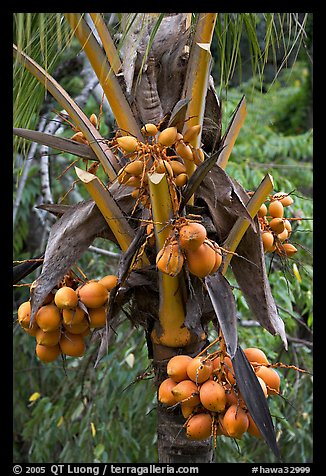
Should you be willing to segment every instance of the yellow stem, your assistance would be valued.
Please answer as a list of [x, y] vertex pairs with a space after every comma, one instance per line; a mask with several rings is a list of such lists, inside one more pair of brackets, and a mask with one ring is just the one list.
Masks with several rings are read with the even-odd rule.
[[74, 34], [80, 43], [96, 74], [106, 96], [119, 127], [124, 131], [126, 131], [135, 136], [140, 140], [144, 140], [142, 134], [128, 102], [112, 69], [108, 61], [91, 30], [80, 13], [65, 13], [66, 18], [73, 30]]
[[112, 39], [108, 29], [101, 14], [99, 13], [89, 13], [92, 19], [101, 40], [108, 59], [113, 70], [115, 74], [119, 73], [121, 69], [122, 65], [114, 43]]
[[[194, 39], [192, 44], [183, 96], [190, 99], [187, 110], [186, 119], [190, 118], [185, 124], [184, 131], [188, 128], [195, 125], [199, 125], [203, 126], [203, 122], [208, 82], [211, 64], [211, 56], [210, 49], [217, 13], [200, 13], [196, 27]], [[187, 161], [186, 166], [188, 176], [191, 176], [196, 168], [195, 163]], [[192, 147], [199, 148], [201, 144], [201, 132], [191, 143]], [[189, 205], [194, 203], [193, 195], [188, 201]]]
[[[122, 251], [126, 251], [130, 245], [131, 242], [134, 235], [134, 230], [129, 225], [126, 219], [122, 216], [122, 212], [108, 190], [107, 190], [96, 176], [79, 168], [75, 167], [76, 174], [94, 200], [117, 240]], [[140, 257], [138, 265], [143, 266], [149, 265], [147, 258], [144, 254]]]
[[[256, 191], [247, 203], [246, 207], [251, 217], [254, 218], [257, 213], [259, 209], [273, 189], [274, 185], [272, 175], [267, 174], [264, 178]], [[226, 240], [223, 245], [224, 248], [234, 253], [236, 249], [249, 226], [249, 221], [243, 217], [239, 217], [232, 228]], [[232, 258], [232, 253], [228, 253], [226, 257], [223, 265], [222, 274], [225, 275], [230, 262]], [[257, 232], [259, 233], [259, 229]]]
[[217, 161], [217, 165], [221, 167], [224, 171], [226, 167], [235, 142], [239, 134], [241, 128], [245, 120], [246, 116], [246, 101], [244, 96], [239, 107], [232, 121], [232, 125], [227, 133], [224, 143], [226, 146], [222, 151]]
[[[160, 335], [155, 328], [152, 334], [152, 338], [154, 342], [171, 347], [183, 347], [189, 344], [191, 336], [189, 330], [184, 326], [185, 312], [185, 303], [182, 295], [183, 281], [181, 274], [175, 277], [172, 277], [159, 271], [159, 291], [160, 295], [159, 314], [159, 319], [161, 326], [162, 333]], [[171, 226], [165, 226], [173, 216], [173, 208], [166, 175], [155, 172], [148, 176], [148, 180], [156, 240], [157, 252], [163, 247], [165, 241], [171, 230]]]

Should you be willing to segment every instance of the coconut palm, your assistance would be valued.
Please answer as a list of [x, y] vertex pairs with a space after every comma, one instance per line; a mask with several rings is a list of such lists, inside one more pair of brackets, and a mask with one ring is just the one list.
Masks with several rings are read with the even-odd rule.
[[[71, 166], [69, 170], [86, 189], [90, 198], [75, 205], [53, 204], [50, 193], [41, 206], [57, 217], [47, 238], [42, 271], [31, 287], [31, 321], [46, 298], [97, 237], [101, 236], [118, 245], [122, 252], [119, 264], [117, 285], [110, 292], [106, 328], [99, 332], [100, 341], [97, 364], [104, 355], [118, 325], [122, 309], [128, 304], [131, 323], [143, 326], [158, 388], [167, 375], [166, 366], [172, 355], [185, 354], [193, 357], [203, 353], [208, 346], [207, 331], [209, 323], [213, 323], [218, 343], [231, 358], [237, 383], [250, 413], [270, 449], [279, 456], [273, 425], [262, 389], [237, 340], [235, 299], [225, 275], [229, 265], [257, 321], [273, 335], [280, 334], [285, 348], [287, 344], [283, 323], [277, 312], [267, 277], [257, 212], [273, 189], [273, 179], [268, 173], [252, 196], [225, 172], [231, 152], [246, 116], [246, 102], [243, 96], [225, 132], [221, 127], [221, 105], [211, 73], [212, 63], [211, 46], [215, 42], [222, 85], [230, 79], [240, 58], [240, 41], [245, 31], [250, 44], [253, 71], [261, 75], [269, 55], [281, 42], [285, 49], [283, 64], [303, 38], [306, 15], [284, 14], [149, 13], [114, 14], [118, 21], [118, 33], [112, 37], [112, 13], [19, 14], [15, 16], [14, 131], [17, 150], [26, 151], [26, 139], [71, 154], [87, 163], [86, 169]], [[101, 85], [103, 114], [113, 115], [115, 135], [109, 139], [101, 135], [96, 119], [86, 117], [80, 100], [74, 100], [52, 75], [63, 57], [65, 48], [77, 41], [87, 63]], [[224, 259], [215, 273], [201, 275], [190, 272], [190, 259], [179, 267], [182, 253], [177, 251], [177, 270], [162, 271], [156, 256], [167, 248], [172, 234], [177, 240], [181, 225], [195, 222], [204, 223], [209, 241], [219, 243], [218, 252]], [[170, 407], [158, 402], [158, 450], [160, 463], [214, 462], [214, 451], [211, 437], [198, 441], [187, 438], [179, 405]], [[44, 129], [39, 108], [47, 109], [49, 102], [45, 90], [53, 97], [61, 110], [56, 120], [69, 119], [75, 140], [55, 136], [55, 128]], [[184, 183], [176, 184], [167, 166], [173, 155], [184, 163]], [[195, 134], [186, 143], [164, 142], [159, 133], [170, 128], [181, 137], [193, 130]], [[126, 167], [141, 158], [143, 179], [133, 188]], [[259, 44], [257, 28], [259, 18], [266, 28], [264, 49]], [[32, 270], [29, 263], [16, 270], [18, 281]], [[45, 190], [49, 190], [47, 178], [47, 163], [43, 161]], [[157, 161], [166, 160], [159, 170]], [[151, 125], [158, 128], [149, 134]], [[155, 246], [149, 243], [154, 234]], [[184, 157], [190, 151], [191, 159]]]

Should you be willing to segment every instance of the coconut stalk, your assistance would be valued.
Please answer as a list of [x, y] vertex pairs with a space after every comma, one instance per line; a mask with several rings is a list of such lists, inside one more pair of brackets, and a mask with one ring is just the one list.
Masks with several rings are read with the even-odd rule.
[[91, 148], [102, 165], [105, 172], [108, 176], [110, 180], [114, 180], [116, 176], [116, 171], [112, 164], [116, 163], [115, 156], [105, 144], [103, 138], [81, 109], [52, 76], [50, 75], [30, 57], [17, 49], [16, 45], [13, 45], [13, 53], [17, 58], [38, 80], [49, 92], [67, 112], [77, 128], [83, 133]]
[[[188, 119], [184, 126], [184, 131], [188, 128], [196, 125], [200, 125], [202, 130], [204, 116], [206, 96], [207, 92], [210, 69], [211, 69], [211, 56], [210, 49], [217, 13], [200, 13], [198, 19], [189, 59], [186, 78], [184, 88], [183, 97], [190, 99], [187, 110], [186, 117]], [[197, 166], [192, 162], [186, 161], [187, 175], [191, 176]], [[201, 144], [201, 132], [191, 141], [191, 145], [196, 148], [199, 148]], [[194, 197], [192, 196], [188, 203], [193, 205]]]
[[132, 112], [128, 102], [109, 62], [103, 51], [87, 23], [79, 13], [66, 13], [65, 16], [72, 29], [75, 36], [79, 41], [97, 76], [112, 110], [114, 116], [120, 129], [124, 132], [133, 135], [142, 141], [143, 139], [139, 126]]
[[117, 50], [102, 16], [100, 13], [89, 13], [90, 17], [91, 17], [94, 24], [97, 32], [100, 38], [108, 60], [115, 74], [117, 74], [121, 71], [122, 65]]
[[[122, 212], [108, 190], [103, 185], [96, 175], [94, 175], [77, 167], [75, 167], [76, 174], [83, 184], [101, 212], [117, 240], [120, 247], [123, 252], [127, 251], [135, 234], [133, 230], [125, 219], [122, 219]], [[144, 253], [139, 259], [138, 265], [143, 266], [150, 265]]]
[[245, 120], [247, 112], [246, 107], [246, 100], [244, 95], [236, 110], [228, 128], [224, 136], [221, 144], [224, 148], [218, 158], [216, 163], [220, 167], [225, 170], [234, 145], [243, 124]]
[[[161, 330], [154, 329], [152, 333], [152, 339], [154, 343], [161, 344], [170, 347], [183, 347], [190, 343], [190, 331], [184, 326], [185, 314], [185, 303], [182, 293], [183, 285], [181, 276], [172, 277], [158, 270], [159, 276], [159, 293], [160, 297], [159, 312], [159, 319]], [[156, 241], [156, 251], [159, 252], [168, 236], [171, 231], [172, 227], [167, 224], [169, 220], [173, 218], [173, 207], [166, 175], [155, 172], [148, 176], [148, 181]]]
[[[233, 255], [232, 255], [236, 250], [242, 238], [247, 230], [249, 226], [249, 221], [242, 217], [239, 217], [236, 221], [223, 245], [224, 248], [232, 253], [228, 253], [224, 261], [222, 270], [221, 271], [223, 275], [225, 275]], [[253, 195], [248, 202], [246, 206], [247, 209], [252, 218], [256, 216], [261, 206], [266, 200], [267, 196], [270, 194], [274, 187], [273, 180], [272, 176], [268, 173], [264, 178], [259, 186]]]

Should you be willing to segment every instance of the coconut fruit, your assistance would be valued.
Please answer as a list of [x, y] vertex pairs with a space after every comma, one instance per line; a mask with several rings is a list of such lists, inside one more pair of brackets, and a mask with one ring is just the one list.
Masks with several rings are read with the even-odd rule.
[[118, 277], [115, 275], [106, 275], [98, 281], [98, 283], [103, 285], [109, 292], [116, 286], [118, 281]]
[[176, 402], [185, 402], [189, 405], [194, 406], [198, 405], [200, 403], [199, 392], [196, 384], [191, 380], [183, 380], [176, 385], [171, 391], [175, 398]]
[[255, 366], [255, 364], [269, 364], [268, 360], [264, 352], [261, 350], [257, 348], [247, 348], [242, 352], [244, 352], [247, 358], [251, 364]]
[[267, 391], [268, 395], [272, 395], [279, 394], [280, 388], [280, 377], [278, 373], [272, 368], [264, 366], [261, 366], [256, 369], [256, 373], [257, 377], [259, 377], [265, 382], [267, 389]]
[[107, 302], [109, 293], [107, 289], [103, 285], [98, 282], [90, 281], [81, 287], [78, 291], [78, 295], [81, 302], [88, 308], [97, 308], [103, 306]]
[[37, 325], [45, 332], [53, 331], [59, 328], [61, 323], [61, 316], [60, 312], [58, 308], [55, 304], [49, 304], [41, 307], [38, 311], [35, 318]]
[[37, 344], [35, 349], [37, 357], [43, 362], [46, 363], [51, 362], [57, 359], [61, 352], [61, 350], [58, 344], [54, 346], [48, 347], [43, 345]]
[[158, 137], [158, 143], [163, 146], [170, 147], [175, 143], [177, 135], [178, 132], [176, 127], [169, 127], [160, 132], [160, 133]]
[[210, 437], [212, 433], [212, 416], [208, 413], [199, 413], [189, 418], [186, 425], [186, 435], [189, 439], [196, 440], [202, 440], [206, 439]]
[[177, 403], [177, 401], [174, 396], [172, 392], [172, 391], [177, 384], [173, 379], [170, 378], [166, 378], [168, 379], [163, 380], [158, 389], [158, 399], [161, 403], [166, 405], [171, 406]]
[[197, 384], [202, 383], [209, 379], [213, 372], [213, 363], [209, 360], [205, 360], [205, 357], [196, 357], [191, 360], [187, 367], [187, 372], [188, 376], [191, 380]]
[[190, 251], [188, 250], [194, 251], [198, 249], [200, 245], [202, 245], [207, 237], [206, 228], [200, 223], [194, 222], [185, 225], [180, 228], [179, 233], [179, 243], [181, 247], [185, 250]]
[[138, 144], [138, 140], [135, 137], [131, 136], [124, 136], [122, 137], [118, 137], [117, 140], [119, 146], [124, 152], [128, 153], [132, 153], [136, 151], [137, 149]]
[[178, 275], [181, 270], [184, 263], [184, 258], [182, 253], [177, 242], [171, 242], [164, 246], [158, 253], [156, 259], [156, 264], [158, 269], [162, 272], [169, 275], [174, 277]]
[[188, 379], [187, 368], [188, 364], [192, 361], [192, 357], [191, 357], [187, 355], [176, 355], [170, 359], [167, 365], [167, 372], [168, 376], [174, 380], [176, 382], [180, 382], [180, 381]]
[[73, 334], [69, 332], [65, 332], [62, 336], [59, 342], [59, 345], [63, 354], [74, 357], [81, 357], [85, 352], [86, 348], [84, 338], [79, 334]]
[[268, 210], [269, 215], [275, 218], [283, 218], [284, 212], [284, 208], [281, 202], [282, 201], [276, 200], [272, 201], [271, 201], [269, 205]]
[[216, 259], [216, 253], [214, 249], [209, 240], [205, 240], [196, 250], [186, 250], [186, 256], [189, 272], [198, 277], [203, 278], [211, 273], [215, 265]]
[[245, 411], [241, 407], [237, 407], [237, 405], [231, 405], [225, 413], [222, 421], [223, 427], [230, 437], [240, 439], [247, 430], [249, 426], [249, 420], [247, 415]]
[[226, 395], [223, 386], [219, 383], [213, 380], [207, 380], [201, 385], [200, 390], [200, 400], [203, 406], [207, 409], [214, 412], [221, 412], [225, 409], [226, 403]]

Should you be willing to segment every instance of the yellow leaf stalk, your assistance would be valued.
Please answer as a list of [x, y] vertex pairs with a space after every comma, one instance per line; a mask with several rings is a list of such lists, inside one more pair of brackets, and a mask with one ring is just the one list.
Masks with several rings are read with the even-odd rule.
[[[239, 217], [232, 228], [228, 236], [223, 245], [223, 247], [231, 252], [227, 254], [221, 271], [223, 275], [225, 275], [230, 262], [232, 258], [232, 254], [237, 248], [237, 247], [248, 228], [250, 223], [248, 220], [242, 217]], [[266, 200], [267, 196], [270, 194], [274, 187], [273, 180], [272, 176], [268, 173], [264, 178], [259, 186], [256, 191], [247, 203], [246, 207], [251, 217], [254, 218], [258, 212], [261, 206]]]
[[[172, 277], [159, 271], [159, 291], [160, 295], [159, 314], [159, 319], [162, 332], [160, 335], [155, 328], [152, 334], [152, 339], [154, 343], [165, 345], [169, 347], [183, 347], [190, 343], [191, 336], [189, 330], [184, 326], [185, 312], [185, 304], [182, 293], [183, 285], [181, 275]], [[168, 182], [165, 174], [159, 174], [155, 172], [148, 176], [148, 180], [156, 240], [157, 252], [163, 247], [165, 241], [171, 230], [171, 226], [167, 226], [168, 221], [173, 217], [173, 207], [170, 195]]]
[[97, 76], [109, 103], [115, 118], [120, 129], [126, 133], [136, 136], [139, 140], [143, 140], [140, 128], [132, 112], [129, 104], [111, 67], [109, 62], [91, 30], [80, 13], [65, 13], [66, 18], [73, 30], [74, 34], [80, 43]]
[[222, 151], [217, 161], [217, 165], [221, 167], [221, 168], [225, 170], [231, 153], [236, 140], [239, 134], [241, 128], [245, 120], [247, 111], [246, 110], [246, 101], [244, 96], [241, 101], [238, 109], [236, 112], [234, 119], [225, 139], [224, 144], [226, 146]]
[[[183, 132], [194, 125], [200, 125], [202, 130], [208, 82], [211, 64], [211, 56], [210, 49], [217, 13], [200, 13], [190, 54], [183, 96], [190, 99], [185, 117], [190, 119], [185, 124]], [[190, 143], [194, 148], [199, 148], [201, 144], [201, 131]], [[187, 161], [186, 165], [188, 176], [191, 176], [196, 167], [195, 163]], [[188, 203], [193, 204], [194, 197], [191, 197]]]
[[101, 14], [99, 13], [90, 13], [90, 17], [92, 18], [93, 22], [101, 40], [106, 54], [110, 64], [115, 74], [119, 73], [121, 69], [122, 65], [117, 51], [108, 29]]
[[[126, 251], [130, 245], [131, 242], [134, 235], [134, 230], [129, 225], [127, 221], [122, 216], [122, 212], [108, 190], [107, 190], [96, 176], [79, 168], [75, 167], [76, 174], [83, 184], [95, 202], [116, 238], [122, 251]], [[144, 253], [139, 259], [138, 265], [143, 266], [150, 265]]]

